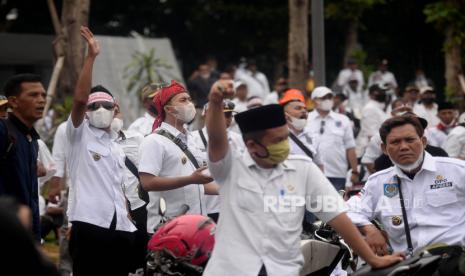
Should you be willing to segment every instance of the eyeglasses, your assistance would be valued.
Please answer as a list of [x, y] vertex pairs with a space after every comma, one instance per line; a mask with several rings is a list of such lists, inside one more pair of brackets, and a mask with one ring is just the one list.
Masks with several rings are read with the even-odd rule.
[[320, 134], [323, 134], [325, 130], [325, 122], [326, 121], [322, 120], [320, 126]]
[[88, 105], [87, 104], [87, 109], [91, 111], [93, 111], [97, 110], [101, 107], [102, 107], [108, 110], [112, 110], [115, 106], [115, 104], [111, 102], [103, 101], [99, 101], [101, 102], [94, 102]]

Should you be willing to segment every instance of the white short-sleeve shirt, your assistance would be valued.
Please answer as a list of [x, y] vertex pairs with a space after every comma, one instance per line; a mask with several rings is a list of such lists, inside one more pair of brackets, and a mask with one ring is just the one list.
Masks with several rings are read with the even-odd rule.
[[153, 132], [152, 131], [153, 126], [155, 119], [156, 118], [152, 116], [147, 112], [146, 112], [143, 117], [141, 117], [137, 119], [129, 126], [128, 130], [137, 132], [143, 135], [144, 136], [148, 135]]
[[457, 126], [449, 133], [444, 144], [444, 150], [448, 153], [449, 157], [460, 158], [465, 158], [465, 127], [463, 126]]
[[347, 116], [330, 111], [330, 112], [327, 116], [323, 117], [316, 111], [313, 111], [308, 114], [308, 119], [307, 128], [313, 137], [317, 137], [319, 142], [319, 150], [321, 153], [321, 157], [324, 168], [324, 172], [327, 177], [342, 178], [346, 178], [346, 174], [348, 170], [348, 162], [346, 152], [348, 149], [355, 148], [355, 142], [351, 123]]
[[[253, 160], [247, 151], [242, 154], [237, 154], [229, 150], [224, 159], [214, 163], [209, 162], [209, 168], [215, 181], [220, 185], [221, 209], [215, 237], [215, 246], [214, 250], [203, 275], [228, 275], [257, 276], [263, 264], [269, 276], [288, 275], [298, 275], [303, 263], [303, 259], [300, 249], [300, 236], [302, 229], [302, 222], [306, 205], [315, 207], [312, 212], [324, 221], [329, 221], [346, 210], [345, 203], [318, 167], [308, 157], [293, 155], [273, 169], [262, 169]], [[326, 204], [328, 197], [334, 204], [330, 207]], [[320, 206], [315, 206], [320, 197], [322, 200]], [[293, 200], [297, 204], [290, 204]]]
[[407, 245], [404, 224], [397, 183], [395, 175], [399, 176], [402, 182], [401, 190], [404, 198], [414, 251], [435, 243], [445, 243], [449, 245], [465, 245], [465, 212], [463, 208], [465, 201], [465, 161], [444, 157], [433, 157], [425, 151], [425, 158], [421, 169], [415, 176], [413, 180], [408, 177], [398, 167], [392, 167], [376, 173], [370, 176], [359, 199], [349, 199], [350, 210], [348, 214], [354, 224], [358, 226], [369, 225], [371, 220], [378, 219], [383, 225], [388, 235], [390, 243], [395, 251], [406, 251]]
[[116, 211], [116, 230], [131, 232], [136, 231], [135, 227], [128, 217], [128, 212], [123, 192], [124, 174], [124, 154], [120, 147], [114, 141], [117, 136], [115, 132], [108, 133], [101, 129], [96, 128], [90, 125], [86, 118], [79, 127], [74, 127], [72, 120], [70, 116], [67, 122], [66, 135], [69, 145], [67, 154], [70, 177], [73, 184], [73, 191], [70, 195], [73, 206], [69, 213], [69, 222], [77, 221], [89, 223], [104, 228], [109, 228]]
[[[123, 151], [126, 157], [133, 163], [136, 168], [138, 167], [138, 154], [140, 145], [143, 139], [143, 135], [137, 132], [126, 130], [128, 131], [123, 131], [123, 135], [120, 134], [116, 141]], [[145, 202], [139, 198], [138, 193], [139, 180], [134, 173], [130, 171], [128, 167], [125, 164], [125, 171], [126, 179], [124, 183], [124, 193], [126, 197], [130, 203], [131, 210], [134, 210], [143, 206]]]
[[[139, 150], [139, 173], [146, 173], [160, 177], [178, 177], [191, 175], [196, 169], [181, 149], [177, 145], [167, 138], [156, 133], [152, 133], [144, 138]], [[195, 184], [191, 184], [186, 186], [172, 190], [157, 192], [149, 192], [150, 201], [147, 207], [148, 214], [147, 229], [149, 233], [153, 233], [154, 229], [160, 222], [160, 217], [158, 211], [159, 198], [163, 196], [167, 205], [166, 216], [171, 217], [179, 214], [184, 204], [189, 206], [188, 214], [207, 214], [205, 203], [204, 189], [203, 185]], [[194, 140], [193, 136], [190, 132], [182, 133], [172, 126], [166, 123], [162, 123], [160, 127], [183, 141], [188, 147], [190, 151], [196, 158], [199, 165], [206, 164], [205, 155], [198, 147]]]

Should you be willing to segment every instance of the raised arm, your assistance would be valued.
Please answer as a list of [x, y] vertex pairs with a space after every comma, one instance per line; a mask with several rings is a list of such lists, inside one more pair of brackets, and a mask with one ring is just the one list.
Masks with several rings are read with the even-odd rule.
[[225, 120], [223, 113], [223, 99], [230, 97], [234, 94], [233, 85], [232, 81], [221, 80], [216, 82], [215, 82], [211, 89], [209, 96], [209, 103], [206, 115], [206, 124], [209, 141], [208, 146], [208, 154], [210, 162], [216, 162], [223, 159], [228, 151], [229, 146], [227, 136]]
[[74, 127], [79, 127], [83, 121], [85, 117], [86, 107], [92, 83], [92, 71], [94, 62], [96, 58], [100, 51], [100, 46], [98, 42], [95, 38], [92, 32], [86, 27], [82, 26], [80, 31], [82, 36], [86, 39], [88, 46], [88, 52], [86, 57], [75, 89], [72, 108], [71, 117]]

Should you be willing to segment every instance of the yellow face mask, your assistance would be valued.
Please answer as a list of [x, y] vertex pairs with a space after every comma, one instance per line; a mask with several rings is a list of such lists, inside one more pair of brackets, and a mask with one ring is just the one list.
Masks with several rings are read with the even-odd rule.
[[271, 164], [276, 165], [286, 160], [290, 152], [290, 148], [289, 141], [290, 140], [286, 139], [282, 141], [265, 147], [267, 151], [267, 155], [264, 157], [258, 156], [258, 157], [267, 162]]

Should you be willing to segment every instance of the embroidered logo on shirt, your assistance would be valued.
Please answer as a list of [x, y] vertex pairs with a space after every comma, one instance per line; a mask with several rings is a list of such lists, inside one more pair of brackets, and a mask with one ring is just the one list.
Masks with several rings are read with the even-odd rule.
[[287, 188], [288, 192], [293, 192], [295, 190], [295, 186], [291, 185], [293, 184], [288, 184], [290, 185], [287, 185]]
[[340, 121], [336, 121], [335, 123], [336, 127], [341, 127], [342, 126], [342, 122]]
[[447, 179], [447, 178], [441, 175], [437, 175], [433, 185], [430, 185], [430, 189], [438, 189], [442, 188], [451, 187], [453, 186], [453, 183]]
[[391, 198], [397, 195], [398, 193], [398, 189], [397, 184], [385, 183], [384, 186], [384, 195], [390, 198]]
[[102, 158], [101, 157], [98, 153], [94, 153], [92, 156], [94, 160], [94, 161], [98, 161]]
[[392, 220], [392, 224], [396, 226], [397, 226], [401, 224], [402, 224], [402, 218], [399, 216], [393, 216], [391, 220]]

